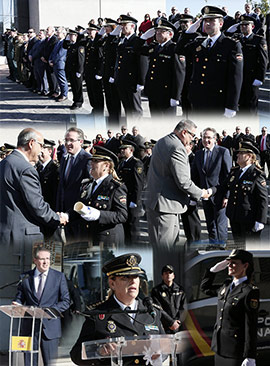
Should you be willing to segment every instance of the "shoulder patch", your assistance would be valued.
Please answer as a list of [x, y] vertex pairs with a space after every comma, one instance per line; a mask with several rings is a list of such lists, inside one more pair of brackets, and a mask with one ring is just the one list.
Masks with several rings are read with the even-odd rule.
[[237, 53], [236, 55], [236, 59], [238, 62], [242, 62], [243, 60], [243, 54], [241, 53]]
[[81, 53], [84, 53], [84, 47], [80, 47], [79, 49]]
[[89, 182], [92, 180], [89, 178], [84, 178], [81, 182], [81, 184], [84, 184]]
[[257, 309], [259, 305], [259, 303], [258, 299], [251, 299], [250, 302], [250, 307], [253, 309]]
[[137, 167], [137, 169], [136, 169], [138, 174], [142, 174], [143, 170], [143, 167]]

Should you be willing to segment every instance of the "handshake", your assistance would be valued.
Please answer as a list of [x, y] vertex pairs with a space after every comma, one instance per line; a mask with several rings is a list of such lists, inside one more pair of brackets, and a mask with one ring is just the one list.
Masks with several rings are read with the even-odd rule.
[[60, 225], [64, 225], [65, 226], [69, 221], [69, 215], [66, 213], [61, 212], [57, 212], [58, 216], [59, 216], [60, 224]]
[[209, 199], [208, 198], [216, 193], [216, 188], [214, 187], [213, 187], [206, 189], [202, 189], [202, 193], [201, 198], [205, 200], [205, 199]]

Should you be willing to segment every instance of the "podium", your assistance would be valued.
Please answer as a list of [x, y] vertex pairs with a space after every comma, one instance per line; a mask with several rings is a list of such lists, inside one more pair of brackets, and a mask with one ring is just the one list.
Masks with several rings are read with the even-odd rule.
[[185, 331], [174, 334], [154, 335], [144, 336], [110, 338], [99, 340], [86, 342], [82, 343], [82, 360], [87, 360], [105, 358], [111, 358], [111, 366], [123, 366], [123, 357], [145, 357], [145, 365], [149, 359], [150, 360], [153, 355], [161, 355], [158, 359], [154, 361], [154, 365], [161, 366], [163, 362], [170, 354], [173, 366], [177, 366], [177, 354], [183, 353], [186, 347], [188, 338], [186, 331]]
[[[51, 309], [47, 308], [43, 309], [31, 306], [13, 305], [4, 305], [0, 307], [0, 311], [10, 317], [9, 347], [9, 366], [12, 366], [12, 356], [14, 352], [16, 356], [15, 366], [20, 365], [18, 362], [18, 353], [27, 352], [30, 356], [30, 365], [33, 366], [33, 359], [35, 354], [39, 354], [40, 343], [42, 327], [42, 319], [48, 319], [57, 318], [57, 316]], [[32, 322], [31, 326], [31, 330], [30, 334], [21, 334], [23, 321], [27, 321]], [[37, 345], [34, 344], [34, 339], [37, 333]], [[18, 319], [18, 324], [15, 324], [14, 319]], [[37, 346], [35, 350], [33, 347]]]

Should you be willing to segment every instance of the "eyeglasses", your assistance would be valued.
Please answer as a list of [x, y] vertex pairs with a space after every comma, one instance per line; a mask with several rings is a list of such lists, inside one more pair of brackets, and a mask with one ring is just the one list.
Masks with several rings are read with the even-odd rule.
[[28, 31], [28, 33], [33, 33], [33, 31]]
[[197, 134], [190, 132], [192, 131], [186, 130], [188, 133], [189, 134], [192, 136], [193, 139], [196, 135]]
[[75, 143], [76, 141], [80, 141], [80, 139], [64, 139], [65, 143]]
[[41, 148], [44, 148], [44, 144], [39, 142], [40, 141], [34, 140], [35, 142], [39, 144]]

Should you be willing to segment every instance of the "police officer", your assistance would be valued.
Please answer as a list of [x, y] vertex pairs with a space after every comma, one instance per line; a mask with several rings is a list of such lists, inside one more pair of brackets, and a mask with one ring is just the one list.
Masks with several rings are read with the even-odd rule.
[[69, 40], [65, 39], [63, 43], [63, 48], [67, 49], [66, 66], [65, 70], [68, 78], [70, 82], [73, 95], [73, 103], [70, 109], [75, 110], [81, 108], [83, 101], [82, 83], [83, 79], [84, 66], [85, 54], [85, 50], [84, 46], [77, 42], [78, 32], [73, 30], [69, 30]]
[[182, 286], [174, 282], [175, 275], [173, 266], [167, 263], [162, 269], [162, 283], [161, 283], [152, 289], [151, 297], [153, 298], [153, 302], [160, 306], [163, 311], [161, 314], [161, 318], [162, 324], [166, 333], [171, 334], [178, 332], [185, 317], [186, 313], [184, 306], [186, 302], [186, 298], [184, 290]]
[[[218, 263], [210, 269], [207, 269], [201, 284], [201, 290], [211, 296], [218, 296], [217, 313], [217, 318], [212, 338], [212, 349], [215, 353], [215, 366], [256, 366], [256, 349], [257, 327], [259, 300], [259, 289], [250, 283], [252, 274], [254, 270], [253, 256], [250, 252], [239, 249], [234, 249], [228, 257], [223, 261]], [[228, 274], [233, 280], [229, 279], [218, 289], [216, 285], [213, 285], [216, 273], [228, 268]]]
[[170, 22], [165, 19], [161, 18], [158, 22], [157, 26], [148, 30], [140, 37], [142, 42], [155, 35], [157, 42], [142, 46], [141, 51], [143, 55], [148, 56], [149, 60], [149, 67], [146, 75], [144, 91], [148, 97], [150, 111], [152, 116], [176, 115], [176, 107], [180, 104], [181, 98], [181, 94], [185, 78], [185, 56], [176, 54], [175, 51], [176, 44], [172, 41], [176, 28]]
[[257, 148], [250, 142], [245, 141], [240, 144], [238, 152], [237, 161], [238, 166], [233, 168], [224, 183], [223, 188], [224, 197], [229, 191], [229, 198], [224, 198], [223, 203], [223, 207], [226, 207], [226, 214], [229, 219], [234, 240], [241, 243], [246, 241], [246, 239], [254, 240], [258, 240], [262, 230], [267, 221], [268, 199], [268, 194], [266, 184], [265, 176], [261, 169], [257, 167], [256, 156], [259, 152]]
[[100, 27], [94, 24], [90, 23], [87, 29], [88, 37], [84, 42], [85, 50], [85, 62], [84, 71], [85, 79], [89, 101], [92, 108], [92, 113], [103, 114], [104, 108], [104, 102], [103, 93], [102, 82], [101, 61], [100, 63], [101, 53], [100, 48], [98, 42], [101, 36], [97, 32], [99, 31]]
[[117, 172], [125, 184], [127, 188], [128, 192], [127, 198], [128, 214], [128, 220], [125, 225], [125, 232], [126, 240], [133, 242], [136, 240], [138, 233], [138, 228], [139, 218], [141, 213], [142, 207], [141, 194], [144, 184], [144, 169], [142, 161], [133, 156], [135, 150], [137, 146], [133, 141], [127, 140], [122, 140], [122, 144], [120, 147], [121, 155], [124, 159], [119, 164]]
[[[82, 182], [80, 202], [74, 205], [74, 210], [81, 215], [80, 224], [80, 232], [77, 236], [81, 239], [91, 239], [94, 245], [98, 245], [102, 243], [107, 246], [124, 244], [124, 232], [123, 225], [126, 221], [128, 216], [127, 207], [127, 190], [125, 185], [121, 183], [114, 170], [118, 160], [117, 156], [106, 148], [99, 146], [95, 146], [93, 154], [91, 158], [91, 166], [90, 173], [93, 179], [84, 179]], [[77, 217], [71, 216], [71, 220]]]
[[[103, 346], [99, 351], [102, 358], [83, 361], [81, 357], [82, 352], [81, 347], [82, 343], [88, 341], [122, 336], [127, 337], [146, 336], [152, 334], [160, 334], [164, 333], [160, 320], [160, 315], [159, 311], [154, 319], [151, 315], [145, 312], [146, 308], [143, 304], [141, 299], [137, 297], [139, 292], [139, 275], [145, 273], [139, 266], [141, 259], [140, 255], [135, 253], [128, 253], [115, 258], [104, 264], [102, 270], [108, 277], [109, 285], [113, 294], [102, 304], [96, 307], [96, 310], [100, 310], [100, 315], [90, 315], [85, 321], [78, 339], [76, 343], [73, 347], [70, 354], [73, 362], [78, 365], [107, 365], [111, 363], [109, 359], [102, 359], [103, 355], [110, 356], [109, 347]], [[124, 365], [142, 365], [147, 362], [140, 356], [138, 357], [128, 357], [124, 358]], [[126, 307], [137, 312], [128, 314], [125, 311]], [[150, 356], [147, 364], [156, 358], [160, 355]], [[119, 313], [113, 313], [113, 311], [119, 311]]]
[[[214, 112], [218, 114], [223, 114], [228, 118], [233, 117], [238, 109], [238, 105], [243, 75], [243, 57], [240, 43], [224, 35], [220, 30], [223, 24], [223, 16], [227, 14], [222, 10], [213, 6], [205, 6], [201, 11], [202, 17], [191, 26], [185, 33], [180, 44], [178, 42], [178, 52], [186, 54], [186, 62], [191, 64], [192, 70], [190, 77], [188, 96], [194, 113], [198, 113], [205, 112], [209, 113]], [[196, 31], [203, 20], [203, 30], [207, 35], [207, 37], [197, 37], [193, 42], [189, 42], [190, 35]]]
[[39, 175], [41, 186], [43, 196], [45, 201], [49, 203], [50, 207], [54, 210], [56, 209], [56, 198], [59, 180], [59, 165], [52, 160], [53, 149], [55, 145], [55, 141], [51, 140], [44, 139], [44, 143], [43, 147], [39, 156], [39, 165], [37, 166], [37, 170]]
[[246, 15], [242, 15], [240, 25], [241, 35], [237, 35], [242, 45], [243, 56], [244, 60], [243, 81], [239, 103], [239, 109], [241, 112], [255, 114], [257, 113], [258, 105], [258, 94], [259, 88], [264, 82], [268, 61], [266, 40], [262, 36], [254, 34], [252, 30], [255, 28], [253, 17]]

